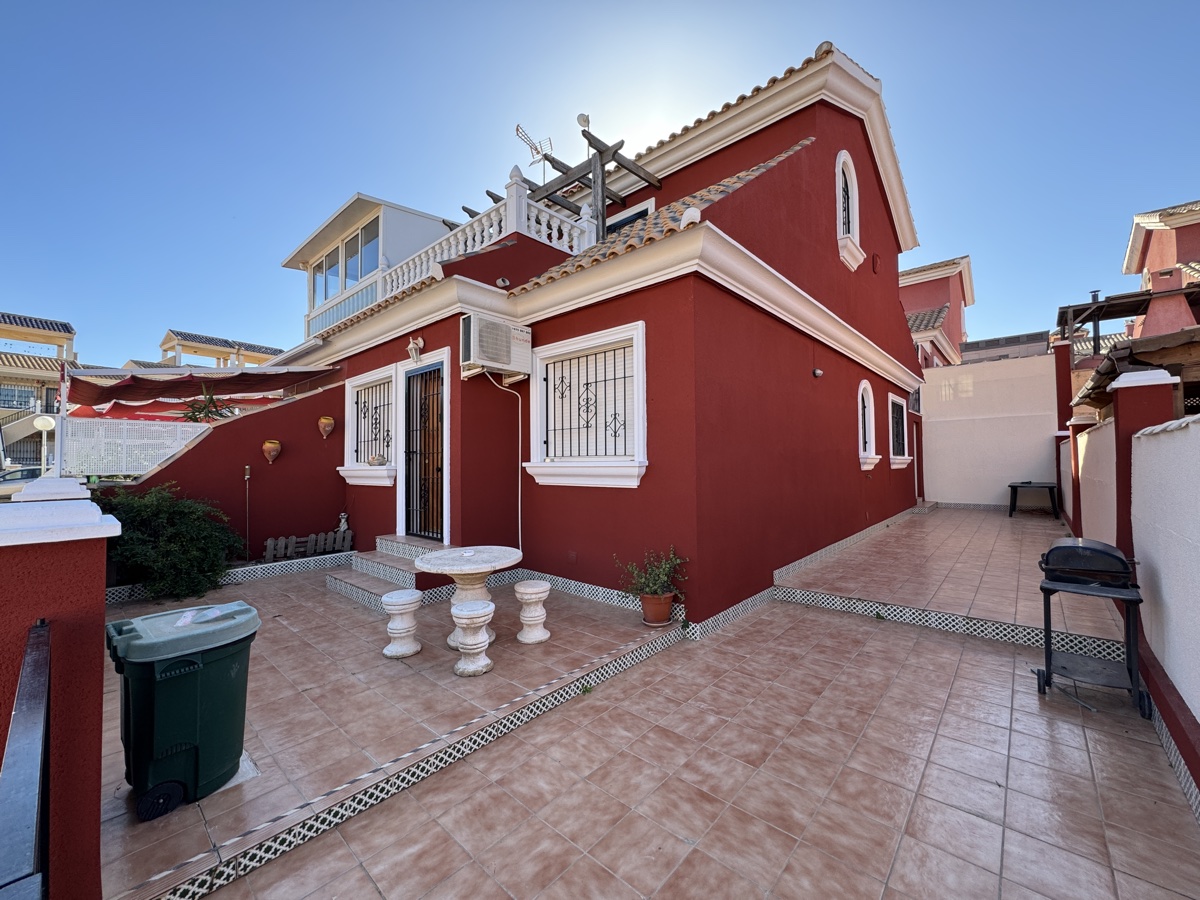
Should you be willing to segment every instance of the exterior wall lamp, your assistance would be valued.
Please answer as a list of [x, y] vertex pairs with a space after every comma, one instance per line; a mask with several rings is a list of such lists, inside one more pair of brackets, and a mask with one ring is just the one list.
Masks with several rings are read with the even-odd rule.
[[424, 346], [424, 342], [422, 337], [417, 336], [410, 339], [407, 349], [411, 361], [415, 364], [419, 361], [420, 353]]

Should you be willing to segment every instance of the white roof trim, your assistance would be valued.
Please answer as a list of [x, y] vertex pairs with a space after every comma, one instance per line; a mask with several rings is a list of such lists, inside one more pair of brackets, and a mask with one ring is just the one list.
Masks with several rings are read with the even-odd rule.
[[943, 279], [961, 273], [963, 278], [964, 306], [974, 306], [975, 298], [973, 284], [973, 274], [969, 255], [942, 263], [936, 263], [899, 273], [899, 283], [901, 287]]
[[1165, 216], [1160, 212], [1151, 212], [1139, 214], [1134, 216], [1122, 270], [1123, 274], [1141, 275], [1139, 263], [1150, 230], [1168, 230], [1193, 224], [1200, 223], [1200, 210], [1190, 210], [1185, 212]]
[[948, 360], [950, 365], [957, 365], [961, 363], [962, 359], [959, 349], [953, 345], [943, 331], [939, 328], [931, 329], [920, 332], [913, 333], [914, 344], [919, 344], [926, 341], [931, 342], [941, 351], [943, 356]]
[[[903, 251], [915, 248], [919, 242], [882, 97], [881, 83], [835, 47], [828, 55], [751, 96], [640, 157], [639, 164], [662, 178], [819, 101], [824, 100], [863, 119]], [[608, 182], [613, 189], [625, 193], [640, 186], [640, 179], [619, 169]]]
[[290, 254], [282, 263], [282, 267], [302, 270], [319, 255], [324, 253], [360, 222], [369, 217], [372, 213], [387, 207], [438, 222], [442, 222], [442, 217], [406, 207], [360, 193], [356, 193], [340, 207]]

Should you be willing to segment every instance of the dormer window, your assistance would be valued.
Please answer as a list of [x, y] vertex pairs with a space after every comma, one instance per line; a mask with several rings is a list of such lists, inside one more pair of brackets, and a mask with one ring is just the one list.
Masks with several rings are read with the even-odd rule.
[[355, 285], [363, 278], [377, 270], [379, 266], [379, 218], [375, 217], [328, 252], [323, 259], [314, 264], [311, 274], [311, 307], [315, 308]]
[[852, 160], [848, 152], [844, 150], [838, 154], [836, 165], [837, 235], [840, 258], [851, 271], [855, 271], [865, 258], [865, 254], [860, 245], [860, 224], [859, 195], [857, 181]]

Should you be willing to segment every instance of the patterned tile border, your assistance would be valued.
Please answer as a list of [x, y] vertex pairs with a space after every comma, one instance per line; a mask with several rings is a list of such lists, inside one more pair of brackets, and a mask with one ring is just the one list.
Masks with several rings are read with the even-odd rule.
[[697, 641], [707, 637], [725, 626], [759, 608], [775, 599], [773, 588], [769, 588], [744, 600], [710, 618], [698, 623], [685, 622], [683, 629], [683, 635], [686, 639]]
[[[258, 565], [242, 566], [230, 569], [220, 581], [221, 585], [238, 584], [283, 575], [335, 567], [350, 563], [354, 556], [354, 551], [340, 552]], [[110, 587], [106, 589], [105, 604], [110, 605], [122, 602], [149, 599], [148, 595], [141, 584]]]
[[842, 550], [891, 527], [916, 512], [916, 506], [873, 525], [848, 537], [827, 546], [813, 553], [774, 571], [774, 580], [777, 582], [803, 568], [835, 554]]
[[[215, 866], [157, 894], [146, 893], [157, 886], [153, 885], [191, 867], [213, 851], [209, 850], [147, 880], [129, 891], [127, 895], [159, 896], [168, 900], [196, 900], [248, 873], [437, 772], [548, 711], [579, 695], [581, 687], [599, 684], [681, 640], [681, 630], [673, 628], [644, 641], [639, 638], [483, 714], [479, 717], [306, 803], [223, 843], [215, 849], [219, 852], [300, 814], [307, 816], [257, 844], [234, 854]], [[497, 719], [395, 772], [394, 767], [439, 742], [466, 731], [483, 720], [499, 715]], [[364, 788], [314, 813], [309, 808], [365, 782]]]
[[[1001, 622], [934, 610], [888, 604], [777, 585], [773, 591], [776, 599], [926, 627], [943, 631], [966, 634], [1026, 646], [1044, 646], [1044, 633], [1041, 627]], [[1124, 644], [1120, 641], [1054, 631], [1052, 635], [1054, 650], [1075, 653], [1099, 659], [1124, 661]]]
[[[938, 507], [945, 509], [979, 510], [986, 511], [998, 511], [1007, 512], [1009, 508], [1007, 503], [999, 504], [984, 504], [958, 503], [938, 501]], [[1033, 504], [1026, 504], [1018, 503], [1015, 509], [1019, 511], [1050, 511], [1049, 505], [1042, 506]]]
[[1196, 818], [1200, 823], [1200, 791], [1191, 773], [1188, 769], [1171, 734], [1156, 708], [1153, 717], [1153, 724], [1167, 756], [1169, 762], [1176, 775], [1185, 796]]
[[396, 584], [398, 589], [403, 588], [414, 589], [416, 584], [416, 574], [387, 564], [355, 555], [351, 560], [352, 569]]

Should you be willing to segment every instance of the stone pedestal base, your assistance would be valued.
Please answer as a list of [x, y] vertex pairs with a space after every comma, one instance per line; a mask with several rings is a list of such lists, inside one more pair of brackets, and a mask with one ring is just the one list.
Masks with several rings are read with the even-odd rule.
[[454, 667], [454, 674], [467, 677], [481, 675], [491, 670], [494, 664], [487, 656], [486, 650], [490, 642], [487, 626], [494, 612], [494, 603], [487, 601], [469, 601], [464, 603], [457, 603], [451, 607], [451, 614], [456, 626], [456, 630], [461, 636], [458, 640], [458, 647], [461, 657]]
[[391, 658], [405, 658], [419, 653], [422, 646], [414, 636], [417, 627], [415, 614], [421, 603], [422, 595], [421, 591], [409, 589], [390, 592], [381, 597], [384, 611], [391, 617], [386, 628], [391, 641], [382, 651], [385, 656]]
[[515, 593], [522, 606], [520, 616], [522, 627], [516, 638], [519, 642], [530, 644], [546, 642], [552, 635], [544, 626], [546, 615], [543, 603], [550, 591], [550, 583], [542, 580], [529, 580], [520, 582], [515, 585]]

